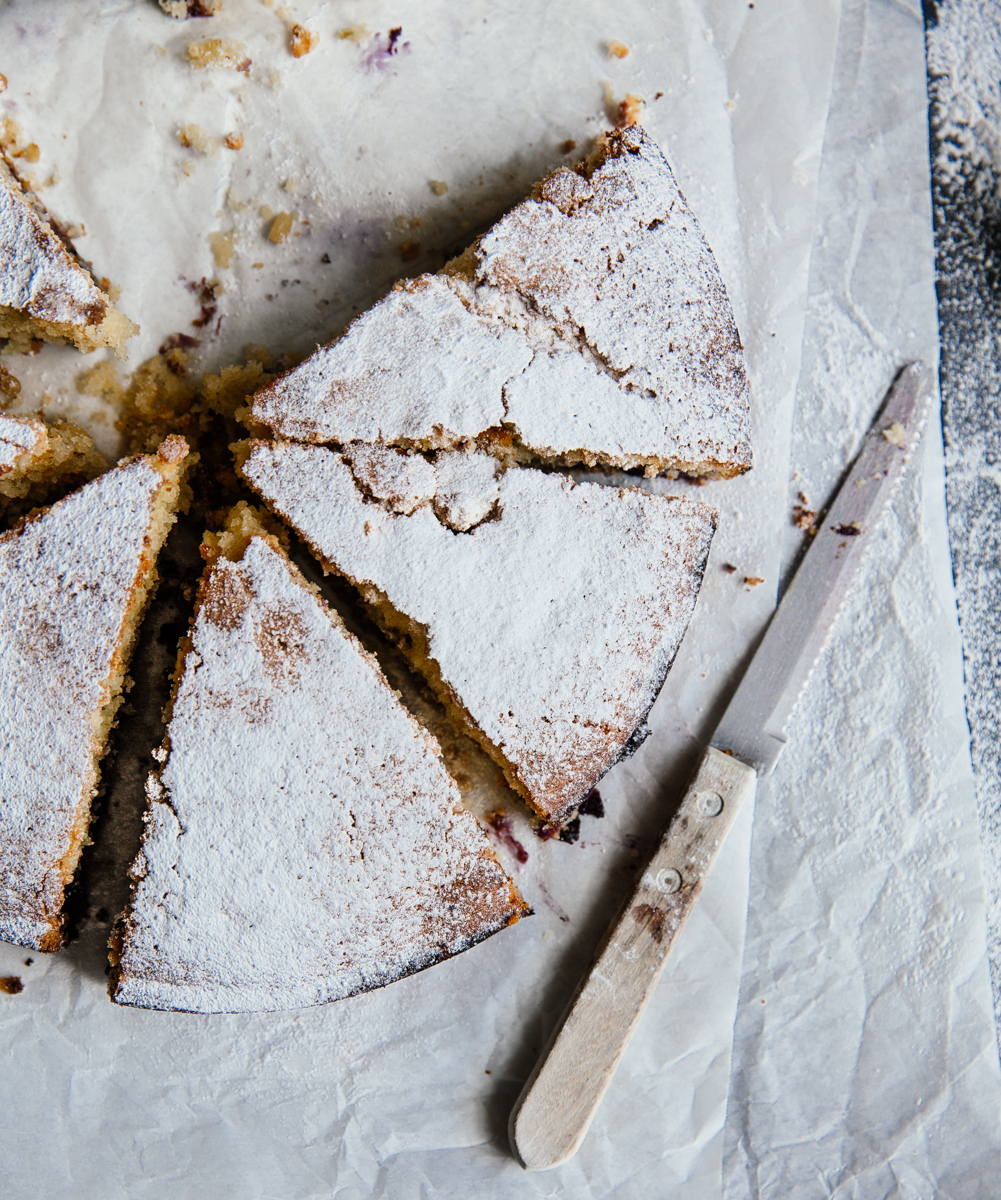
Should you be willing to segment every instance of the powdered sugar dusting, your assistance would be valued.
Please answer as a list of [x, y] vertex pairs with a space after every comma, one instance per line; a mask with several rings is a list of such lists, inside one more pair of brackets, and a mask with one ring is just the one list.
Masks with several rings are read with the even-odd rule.
[[207, 570], [168, 733], [169, 755], [159, 776], [150, 776], [148, 830], [134, 871], [137, 881], [114, 998], [121, 1003], [204, 1012], [272, 1010], [326, 1002], [390, 982], [466, 948], [517, 918], [522, 905], [472, 815], [460, 808], [458, 789], [441, 764], [439, 747], [397, 701], [374, 661], [313, 595], [273, 542], [254, 536], [238, 563], [222, 558]]
[[442, 277], [424, 276], [399, 287], [354, 322], [346, 336], [313, 354], [306, 362], [262, 389], [252, 401], [252, 418], [280, 435], [307, 442], [408, 441], [447, 444], [500, 424], [504, 416], [502, 390], [506, 380], [526, 367], [533, 351], [516, 332], [471, 314]]
[[943, 398], [950, 538], [964, 646], [968, 712], [977, 780], [988, 904], [988, 938], [996, 1016], [1001, 1019], [1001, 727], [997, 699], [1001, 686], [1001, 647], [997, 619], [999, 578], [997, 533], [1001, 520], [997, 466], [1001, 452], [998, 410], [1001, 351], [997, 318], [1000, 295], [997, 260], [1001, 247], [1001, 37], [996, 6], [983, 0], [942, 1], [927, 31], [927, 54], [931, 102], [932, 158], [941, 348], [941, 389]]
[[378, 441], [440, 449], [504, 428], [535, 458], [705, 474], [736, 474], [750, 467], [748, 387], [740, 341], [718, 266], [664, 156], [639, 127], [608, 136], [604, 159], [589, 178], [568, 169], [558, 170], [475, 245], [464, 268], [407, 282], [354, 322], [345, 335], [260, 391], [251, 406], [253, 420], [280, 435], [308, 442]]
[[0, 938], [30, 947], [54, 948], [45, 941], [58, 926], [64, 884], [58, 865], [70, 848], [72, 827], [82, 805], [88, 804], [95, 781], [93, 756], [99, 748], [96, 730], [97, 715], [110, 698], [106, 681], [118, 651], [136, 583], [151, 565], [148, 537], [153, 501], [164, 480], [146, 459], [137, 459], [104, 475], [0, 540], [0, 781]]
[[[655, 699], [691, 617], [715, 524], [715, 511], [696, 502], [583, 483], [529, 469], [507, 470], [498, 483], [497, 515], [462, 534], [442, 523], [429, 503], [404, 516], [364, 496], [343, 456], [325, 448], [286, 443], [253, 442], [242, 473], [271, 506], [300, 532], [323, 560], [364, 588], [374, 584], [398, 611], [427, 630], [428, 651], [440, 670], [446, 688], [508, 765], [511, 781], [547, 819], [562, 818], [622, 754]], [[449, 463], [446, 487], [449, 505], [456, 504], [456, 487]]]
[[43, 454], [48, 444], [48, 436], [44, 423], [36, 419], [0, 415], [0, 475], [7, 474], [17, 466], [22, 466], [24, 462]]
[[72, 258], [59, 238], [34, 209], [5, 165], [0, 159], [0, 305], [25, 312], [36, 319], [85, 327], [100, 324], [109, 308], [107, 298], [84, 269]]

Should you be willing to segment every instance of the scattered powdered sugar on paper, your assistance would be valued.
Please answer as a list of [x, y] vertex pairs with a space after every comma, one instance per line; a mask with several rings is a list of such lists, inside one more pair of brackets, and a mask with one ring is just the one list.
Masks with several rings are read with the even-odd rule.
[[944, 411], [950, 536], [965, 655], [967, 703], [977, 781], [988, 898], [988, 932], [996, 1016], [1001, 1019], [1001, 658], [999, 541], [1001, 524], [1001, 346], [999, 266], [1001, 262], [1001, 27], [997, 5], [987, 0], [941, 0], [927, 31], [941, 348], [941, 382]]
[[[950, 578], [941, 439], [933, 414], [910, 472], [880, 524], [862, 535], [872, 542], [858, 583], [789, 725], [789, 744], [772, 778], [762, 781], [756, 804], [749, 911], [727, 1120], [724, 1189], [727, 1200], [805, 1200], [817, 1196], [984, 1197], [996, 1192], [1001, 1084], [988, 977], [975, 790], [964, 719], [961, 652]], [[919, 357], [934, 363], [937, 349], [922, 22], [901, 5], [849, 0], [842, 13], [834, 94], [825, 145], [787, 502], [787, 569], [809, 537], [790, 520], [800, 490], [816, 508], [829, 501], [902, 362]]]

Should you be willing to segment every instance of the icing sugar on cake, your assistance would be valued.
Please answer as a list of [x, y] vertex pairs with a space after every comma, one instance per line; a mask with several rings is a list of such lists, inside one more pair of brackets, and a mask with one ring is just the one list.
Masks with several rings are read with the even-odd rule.
[[82, 483], [105, 471], [108, 465], [95, 448], [92, 439], [85, 431], [69, 423], [59, 422], [49, 425], [39, 419], [0, 414], [0, 509], [8, 508], [14, 500], [27, 500], [28, 504], [41, 502], [52, 485], [59, 483], [69, 485]]
[[88, 828], [91, 802], [99, 777], [98, 765], [117, 706], [138, 624], [156, 577], [154, 562], [174, 519], [188, 446], [177, 436], [165, 440], [158, 454], [128, 460], [0, 538], [0, 800], [0, 939], [47, 952], [60, 948], [64, 889], [72, 878]]
[[510, 460], [530, 463], [599, 465], [723, 478], [750, 468], [749, 392], [739, 335], [718, 266], [663, 154], [639, 126], [608, 134], [594, 156], [575, 170], [560, 168], [441, 274], [405, 282], [352, 324], [344, 335], [256, 393], [248, 415], [259, 430], [312, 444], [372, 441], [423, 449], [464, 448], [469, 443]]
[[384, 630], [398, 638], [411, 663], [425, 675], [447, 708], [501, 764], [510, 783], [547, 821], [560, 821], [637, 739], [681, 641], [695, 604], [715, 525], [716, 511], [698, 502], [584, 483], [529, 468], [506, 470], [488, 456], [445, 452], [434, 465], [422, 456], [384, 447], [349, 446], [339, 453], [324, 447], [257, 440], [240, 447], [241, 473], [273, 510], [297, 529], [323, 563], [356, 583]]
[[148, 783], [150, 805], [142, 851], [134, 867], [135, 893], [115, 939], [112, 997], [121, 1004], [202, 1012], [273, 1010], [326, 1002], [383, 985], [457, 953], [516, 920], [526, 909], [472, 814], [462, 809], [457, 786], [442, 766], [439, 747], [397, 700], [374, 660], [314, 593], [245, 505], [239, 505], [223, 537], [208, 536], [202, 553], [211, 560], [202, 580], [189, 642], [183, 647], [160, 770]]
[[27, 196], [4, 162], [0, 158], [0, 338], [7, 338], [16, 349], [27, 350], [32, 340], [69, 341], [84, 353], [103, 346], [112, 348], [118, 358], [126, 358], [125, 341], [136, 334], [139, 328], [116, 309], [48, 222], [36, 202]]

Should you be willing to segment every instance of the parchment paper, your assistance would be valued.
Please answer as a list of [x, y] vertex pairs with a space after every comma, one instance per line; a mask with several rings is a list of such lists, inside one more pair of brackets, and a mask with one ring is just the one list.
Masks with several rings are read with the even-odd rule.
[[[168, 547], [169, 579], [136, 656], [137, 694], [116, 733], [110, 786], [85, 871], [105, 881], [87, 895], [79, 942], [52, 959], [0, 946], [0, 974], [20, 974], [25, 991], [0, 1003], [6, 1187], [19, 1196], [261, 1196], [717, 1196], [746, 895], [750, 811], [735, 828], [580, 1155], [558, 1173], [526, 1176], [507, 1154], [506, 1121], [513, 1100], [643, 854], [670, 814], [692, 760], [774, 602], [786, 508], [788, 446], [802, 335], [815, 202], [839, 11], [837, 2], [708, 3], [532, 4], [300, 3], [292, 14], [321, 35], [318, 48], [300, 61], [288, 56], [286, 24], [267, 6], [228, 0], [223, 16], [179, 25], [140, 2], [75, 5], [13, 3], [0, 10], [1, 69], [11, 84], [0, 103], [41, 150], [34, 174], [55, 217], [87, 228], [79, 250], [122, 290], [119, 306], [143, 325], [129, 365], [139, 363], [178, 330], [201, 339], [193, 367], [212, 370], [237, 359], [248, 341], [299, 354], [327, 338], [401, 276], [437, 267], [561, 160], [565, 138], [584, 148], [608, 120], [603, 93], [644, 95], [647, 126], [665, 147], [715, 250], [737, 312], [754, 384], [756, 467], [747, 478], [699, 490], [722, 510], [700, 607], [652, 720], [655, 736], [601, 784], [606, 818], [583, 817], [577, 844], [537, 841], [520, 809], [502, 798], [528, 862], [499, 847], [538, 914], [453, 961], [379, 992], [324, 1008], [240, 1019], [117, 1010], [106, 998], [104, 948], [122, 851], [114, 830], [137, 817], [141, 780], [158, 736], [154, 699], [186, 616], [183, 572], [191, 570], [197, 531], [181, 528]], [[85, 420], [109, 455], [117, 452], [112, 410], [73, 389], [84, 362], [72, 351], [50, 347], [14, 367], [24, 386], [21, 406]], [[183, 57], [189, 41], [209, 36], [242, 40], [252, 61], [249, 73], [193, 72]], [[177, 129], [194, 121], [213, 139], [239, 129], [245, 148], [200, 156], [178, 144]], [[261, 207], [298, 213], [297, 238], [272, 246]], [[196, 330], [201, 278], [223, 282], [214, 321]], [[236, 230], [236, 258], [227, 270], [213, 264], [208, 234]], [[490, 781], [473, 778], [469, 803], [489, 803]], [[607, 57], [610, 37], [632, 47], [625, 60]], [[419, 257], [404, 264], [401, 246], [415, 240]], [[360, 43], [335, 33], [365, 24]]]
[[[998, 1194], [1000, 1080], [986, 959], [984, 900], [958, 632], [945, 524], [941, 430], [937, 414], [891, 515], [876, 532], [866, 570], [791, 725], [789, 747], [774, 776], [759, 791], [753, 841], [750, 906], [726, 1135], [726, 1197], [990, 1197]], [[816, 506], [826, 497], [849, 462], [901, 362], [917, 357], [938, 358], [921, 9], [883, 0], [846, 0], [822, 168], [808, 318], [792, 448], [791, 498], [801, 489]], [[793, 535], [784, 560], [792, 562], [803, 535]]]

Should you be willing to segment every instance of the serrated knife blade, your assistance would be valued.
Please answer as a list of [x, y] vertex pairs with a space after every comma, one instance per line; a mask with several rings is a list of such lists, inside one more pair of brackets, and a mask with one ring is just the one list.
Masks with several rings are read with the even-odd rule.
[[664, 967], [671, 948], [692, 909], [718, 851], [743, 801], [754, 792], [758, 776], [772, 772], [786, 743], [786, 727], [856, 579], [873, 532], [917, 444], [934, 390], [935, 376], [928, 364], [912, 363], [900, 372], [848, 475], [812, 538], [812, 542], [777, 608], [754, 657], [703, 754], [679, 808], [597, 952], [595, 960], [549, 1040], [512, 1113], [509, 1127], [512, 1149], [524, 1167], [535, 1170], [556, 1167], [576, 1153]]

